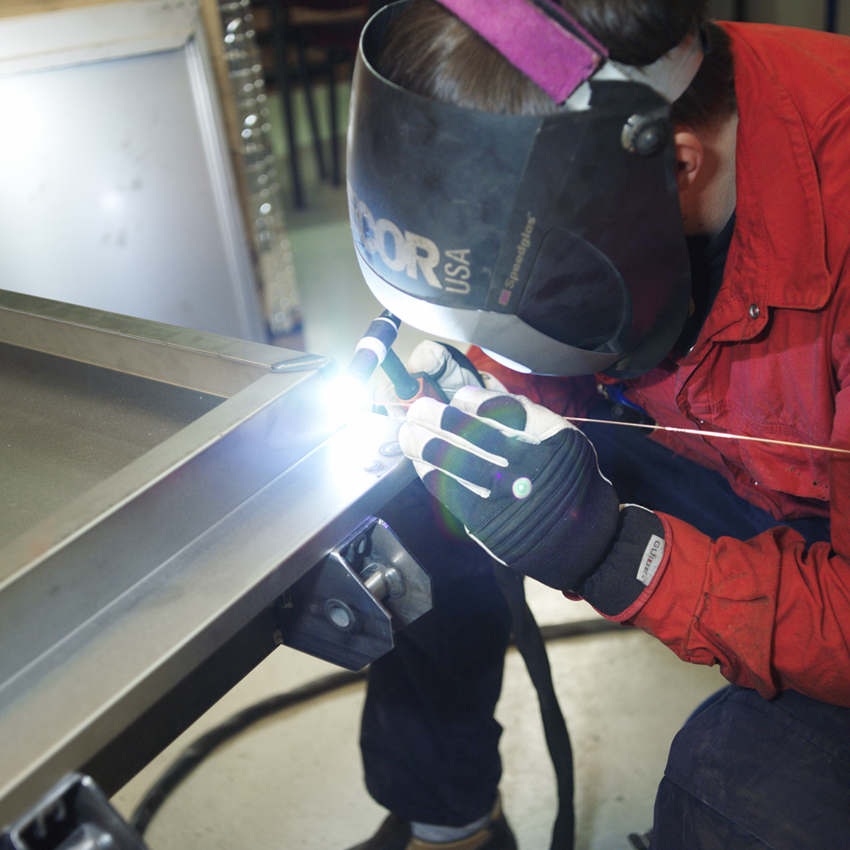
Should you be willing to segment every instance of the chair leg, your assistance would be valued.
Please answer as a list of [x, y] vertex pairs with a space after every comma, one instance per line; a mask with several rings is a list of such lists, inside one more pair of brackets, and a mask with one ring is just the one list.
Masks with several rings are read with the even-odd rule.
[[826, 11], [825, 30], [833, 33], [837, 31], [837, 0], [827, 0], [826, 5]]
[[298, 78], [305, 95], [309, 122], [311, 127], [314, 150], [320, 179], [326, 179], [327, 174], [324, 155], [313, 93], [310, 73], [303, 55], [302, 45], [298, 44]]
[[278, 84], [281, 96], [289, 154], [290, 173], [294, 205], [298, 209], [302, 209], [306, 206], [301, 178], [295, 128], [295, 121], [292, 102], [289, 66], [286, 57], [286, 45], [283, 33], [283, 23], [276, 3], [271, 3], [270, 8], [272, 19], [273, 42], [277, 67]]
[[294, 117], [291, 96], [291, 89], [284, 70], [284, 79], [281, 80], [280, 87], [289, 152], [290, 175], [292, 186], [294, 204], [297, 209], [302, 209], [306, 206], [300, 172], [299, 157], [296, 138]]
[[338, 135], [337, 96], [335, 85], [336, 82], [333, 63], [331, 64], [329, 76], [329, 96], [330, 118], [331, 150], [332, 185], [337, 186], [341, 185], [341, 175], [339, 141]]

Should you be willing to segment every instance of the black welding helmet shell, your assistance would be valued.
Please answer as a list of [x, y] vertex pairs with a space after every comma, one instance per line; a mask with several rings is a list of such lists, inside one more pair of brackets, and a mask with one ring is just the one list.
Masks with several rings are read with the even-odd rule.
[[[667, 99], [647, 85], [627, 79], [591, 79], [585, 108], [567, 108], [542, 116], [493, 114], [431, 100], [397, 86], [377, 73], [376, 58], [389, 22], [406, 1], [380, 10], [364, 28], [353, 80], [347, 147], [347, 177], [350, 213], [356, 253], [368, 285], [378, 300], [401, 320], [429, 334], [478, 345], [518, 368], [541, 374], [568, 376], [601, 372], [624, 378], [636, 377], [657, 365], [673, 346], [686, 319], [690, 300], [690, 273], [675, 176], [675, 160]], [[635, 150], [636, 130], [646, 139], [653, 140], [643, 152]]]

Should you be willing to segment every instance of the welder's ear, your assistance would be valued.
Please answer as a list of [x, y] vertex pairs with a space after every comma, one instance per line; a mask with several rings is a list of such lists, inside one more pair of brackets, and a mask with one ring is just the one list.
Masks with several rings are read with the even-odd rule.
[[704, 163], [705, 153], [703, 145], [695, 133], [688, 129], [681, 128], [676, 130], [674, 138], [677, 167], [677, 177], [678, 189], [681, 194], [693, 186]]

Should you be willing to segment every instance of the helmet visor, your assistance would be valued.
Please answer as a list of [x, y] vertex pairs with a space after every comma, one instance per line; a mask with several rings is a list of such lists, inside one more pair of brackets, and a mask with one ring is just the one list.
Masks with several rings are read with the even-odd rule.
[[380, 10], [364, 29], [354, 74], [346, 167], [354, 245], [368, 284], [380, 301], [404, 321], [428, 333], [478, 345], [540, 374], [573, 375], [605, 371], [628, 378], [653, 368], [673, 346], [688, 313], [689, 270], [676, 185], [671, 134], [647, 156], [628, 148], [629, 133], [637, 115], [657, 131], [669, 130], [667, 101], [647, 86], [626, 80], [591, 81], [588, 109], [566, 108], [544, 116], [494, 114], [434, 101], [403, 89], [381, 76], [374, 67], [387, 25], [402, 3]]

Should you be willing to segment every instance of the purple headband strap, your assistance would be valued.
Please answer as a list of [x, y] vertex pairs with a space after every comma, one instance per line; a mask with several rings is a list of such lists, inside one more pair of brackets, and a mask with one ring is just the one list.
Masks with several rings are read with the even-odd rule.
[[471, 27], [515, 66], [539, 86], [557, 103], [562, 103], [586, 80], [595, 72], [603, 58], [607, 56], [607, 50], [559, 7], [549, 0], [437, 0], [441, 4]]

